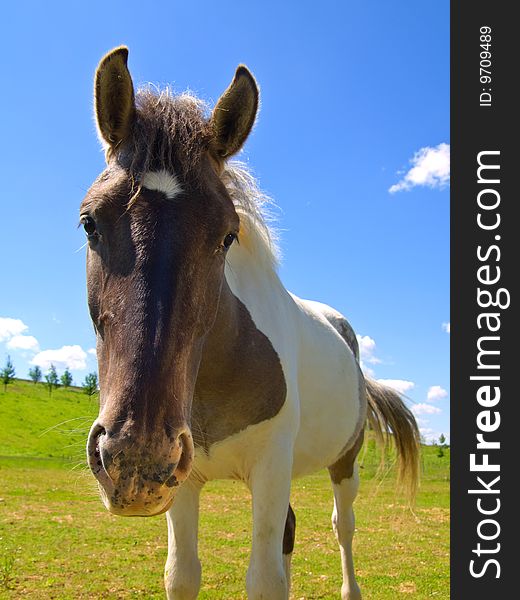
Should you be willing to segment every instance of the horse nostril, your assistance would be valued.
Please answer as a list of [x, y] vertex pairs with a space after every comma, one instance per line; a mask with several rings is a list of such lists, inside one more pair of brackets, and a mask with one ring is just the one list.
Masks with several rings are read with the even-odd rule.
[[89, 443], [90, 449], [94, 451], [96, 457], [100, 457], [99, 444], [99, 439], [102, 435], [106, 435], [106, 430], [103, 426], [97, 423], [92, 427], [89, 437]]
[[107, 494], [112, 491], [114, 487], [114, 484], [106, 469], [100, 445], [101, 437], [107, 434], [106, 429], [98, 423], [94, 423], [89, 434], [87, 448], [87, 457], [89, 466], [92, 472]]
[[100, 448], [100, 437], [106, 434], [106, 429], [98, 423], [95, 423], [90, 432], [88, 440], [88, 458], [90, 467], [95, 473], [100, 471], [102, 468], [104, 471], [104, 466], [102, 460]]
[[92, 426], [90, 434], [93, 437], [98, 437], [106, 433], [106, 429], [99, 423], [96, 423]]
[[176, 487], [186, 479], [191, 469], [193, 458], [193, 444], [190, 432], [182, 432], [177, 438], [174, 444], [171, 455], [173, 460], [176, 460], [172, 464], [173, 468], [173, 472], [164, 482], [167, 487]]

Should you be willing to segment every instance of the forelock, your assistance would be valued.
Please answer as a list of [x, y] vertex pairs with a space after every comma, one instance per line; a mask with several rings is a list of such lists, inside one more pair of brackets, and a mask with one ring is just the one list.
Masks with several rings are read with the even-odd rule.
[[128, 169], [135, 180], [139, 181], [143, 174], [152, 171], [171, 170], [182, 178], [183, 182], [191, 182], [196, 176], [203, 153], [207, 150], [212, 132], [208, 116], [208, 108], [203, 101], [188, 93], [173, 95], [170, 89], [158, 91], [150, 87], [144, 87], [137, 90], [136, 99], [137, 113], [132, 138], [113, 153], [123, 168]]

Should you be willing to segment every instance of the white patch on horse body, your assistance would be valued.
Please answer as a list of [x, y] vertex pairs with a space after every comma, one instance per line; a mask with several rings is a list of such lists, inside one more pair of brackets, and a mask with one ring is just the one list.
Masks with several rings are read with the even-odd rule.
[[[257, 328], [267, 336], [280, 358], [288, 390], [285, 409], [268, 422], [275, 428], [285, 429], [289, 446], [294, 442], [293, 476], [297, 477], [314, 472], [335, 462], [347, 443], [356, 432], [361, 410], [359, 399], [359, 373], [355, 358], [343, 339], [322, 314], [312, 306], [288, 293], [274, 271], [266, 269], [264, 265], [255, 263], [255, 257], [245, 248], [235, 244], [228, 253], [225, 272], [227, 281], [232, 291], [246, 306]], [[247, 430], [238, 434], [246, 436]]]
[[329, 322], [322, 313], [299, 298], [291, 296], [300, 312], [299, 334], [299, 378], [300, 400], [300, 427], [295, 446], [295, 461], [293, 471], [295, 476], [309, 474], [335, 462], [351, 439], [358, 433], [360, 417], [365, 418], [365, 408], [360, 404], [359, 391], [359, 379], [361, 375], [355, 358], [345, 341]]
[[146, 172], [142, 177], [141, 182], [144, 187], [150, 190], [157, 191], [164, 193], [168, 199], [173, 199], [182, 192], [182, 188], [176, 176], [168, 170], [162, 169], [164, 170]]

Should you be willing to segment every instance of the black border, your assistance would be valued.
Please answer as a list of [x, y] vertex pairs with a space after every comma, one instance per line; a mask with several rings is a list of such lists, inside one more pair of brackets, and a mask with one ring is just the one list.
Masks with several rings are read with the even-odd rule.
[[[515, 443], [520, 437], [518, 416], [520, 365], [517, 360], [519, 326], [516, 308], [516, 282], [518, 278], [520, 258], [517, 241], [520, 237], [515, 218], [515, 208], [519, 204], [520, 156], [515, 139], [520, 130], [513, 106], [515, 99], [515, 57], [519, 55], [515, 42], [518, 36], [513, 15], [514, 3], [495, 1], [466, 0], [451, 3], [451, 376], [451, 439], [452, 455], [451, 498], [451, 598], [471, 600], [519, 597], [515, 579], [520, 575], [515, 537], [519, 519], [513, 512], [520, 503], [514, 489], [520, 482], [520, 447]], [[477, 270], [483, 263], [477, 259], [477, 245], [492, 245], [496, 234], [500, 235], [500, 262], [490, 259], [490, 264], [501, 266], [501, 279], [497, 287], [507, 288], [511, 295], [511, 306], [500, 311], [500, 376], [501, 400], [496, 409], [500, 412], [501, 424], [493, 439], [501, 441], [501, 449], [488, 452], [491, 460], [500, 464], [499, 482], [501, 509], [494, 517], [500, 524], [500, 534], [494, 542], [481, 542], [484, 548], [500, 542], [500, 551], [487, 556], [500, 562], [500, 577], [496, 579], [497, 569], [489, 565], [483, 577], [475, 578], [469, 572], [469, 561], [477, 559], [481, 568], [485, 560], [472, 552], [478, 542], [477, 525], [485, 516], [479, 514], [476, 504], [478, 496], [467, 492], [475, 488], [477, 473], [470, 472], [470, 454], [476, 452], [477, 415], [483, 408], [476, 402], [476, 393], [480, 383], [470, 381], [470, 376], [477, 374], [477, 339], [486, 333], [477, 328], [477, 315], [489, 309], [479, 309], [477, 302]], [[477, 154], [486, 150], [500, 150], [500, 184], [494, 187], [499, 190], [501, 223], [498, 231], [482, 231], [477, 224], [477, 195], [482, 186], [477, 183]], [[492, 82], [488, 86], [480, 83], [480, 29], [483, 25], [492, 27]], [[492, 87], [492, 106], [479, 106], [479, 97], [483, 87]]]

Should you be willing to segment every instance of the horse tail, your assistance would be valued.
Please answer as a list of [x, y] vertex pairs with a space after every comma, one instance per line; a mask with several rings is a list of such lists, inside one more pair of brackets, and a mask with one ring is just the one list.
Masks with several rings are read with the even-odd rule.
[[366, 377], [366, 383], [368, 406], [368, 420], [383, 448], [383, 461], [386, 451], [391, 445], [393, 439], [397, 453], [397, 460], [398, 482], [412, 499], [415, 497], [419, 481], [420, 447], [420, 436], [416, 420], [413, 414], [405, 404], [400, 395], [393, 390]]

